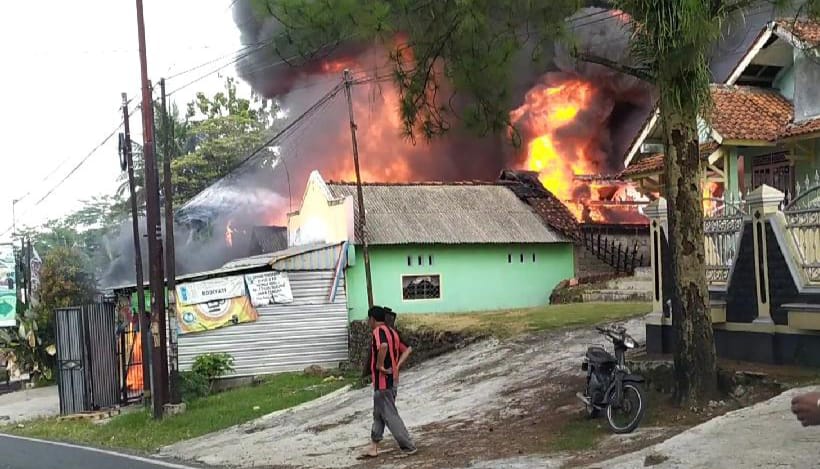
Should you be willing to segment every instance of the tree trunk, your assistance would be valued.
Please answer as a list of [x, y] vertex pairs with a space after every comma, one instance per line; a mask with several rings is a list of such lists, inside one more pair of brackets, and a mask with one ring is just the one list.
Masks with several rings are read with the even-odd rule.
[[668, 204], [668, 237], [673, 288], [672, 303], [672, 320], [676, 346], [674, 356], [675, 377], [677, 386], [676, 397], [681, 404], [696, 405], [713, 396], [717, 388], [717, 374], [714, 338], [710, 314], [708, 288], [704, 268], [705, 264], [702, 196], [701, 181], [702, 169], [700, 161], [696, 111], [685, 117], [663, 111], [662, 107], [666, 145], [665, 178], [666, 196]]

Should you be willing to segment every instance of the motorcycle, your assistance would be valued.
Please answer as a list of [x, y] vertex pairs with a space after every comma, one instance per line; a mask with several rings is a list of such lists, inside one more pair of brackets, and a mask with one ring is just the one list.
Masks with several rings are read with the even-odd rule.
[[584, 404], [590, 418], [596, 418], [600, 412], [604, 412], [611, 430], [618, 434], [630, 433], [638, 427], [646, 411], [647, 399], [641, 384], [644, 382], [644, 378], [630, 372], [625, 363], [625, 353], [636, 346], [635, 340], [627, 334], [625, 328], [621, 326], [597, 327], [598, 332], [608, 337], [614, 345], [614, 356], [598, 345], [589, 347], [581, 366], [582, 370], [587, 372], [585, 392], [575, 394]]

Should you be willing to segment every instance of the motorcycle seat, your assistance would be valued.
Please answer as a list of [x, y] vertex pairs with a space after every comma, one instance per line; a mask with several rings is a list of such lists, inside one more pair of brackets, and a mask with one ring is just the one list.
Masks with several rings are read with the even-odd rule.
[[602, 364], [613, 363], [617, 361], [615, 357], [611, 354], [601, 347], [589, 347], [586, 353], [586, 356], [589, 361], [593, 363]]

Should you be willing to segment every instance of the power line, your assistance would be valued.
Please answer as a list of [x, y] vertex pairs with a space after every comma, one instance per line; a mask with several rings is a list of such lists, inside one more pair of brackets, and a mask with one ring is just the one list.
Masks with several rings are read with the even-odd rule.
[[[110, 132], [104, 139], [87, 153], [67, 174], [54, 185], [25, 212], [20, 216], [23, 217], [29, 214], [33, 208], [38, 206], [54, 193], [59, 187], [71, 177], [98, 151], [113, 138], [122, 127], [122, 122], [117, 127]], [[6, 235], [13, 227], [12, 225], [0, 234], [0, 236]], [[134, 108], [129, 114], [130, 117], [140, 108]], [[29, 193], [17, 200], [21, 200], [31, 194]], [[64, 160], [58, 167], [62, 166], [67, 160]], [[56, 169], [50, 173], [52, 174], [56, 173]]]

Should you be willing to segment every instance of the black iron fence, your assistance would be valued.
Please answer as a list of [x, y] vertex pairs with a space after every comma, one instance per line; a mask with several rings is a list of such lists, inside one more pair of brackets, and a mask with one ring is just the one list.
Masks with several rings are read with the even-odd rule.
[[594, 255], [599, 259], [614, 269], [616, 274], [624, 273], [627, 274], [633, 274], [636, 268], [649, 266], [649, 259], [644, 259], [644, 254], [639, 252], [637, 240], [632, 246], [624, 245], [622, 241], [618, 241], [612, 240], [598, 232], [582, 231], [582, 241], [584, 248]]

